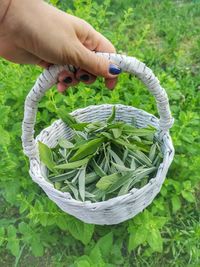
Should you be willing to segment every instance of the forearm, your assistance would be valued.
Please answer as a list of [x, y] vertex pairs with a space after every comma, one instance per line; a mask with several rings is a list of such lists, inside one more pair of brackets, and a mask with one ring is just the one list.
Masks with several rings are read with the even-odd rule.
[[6, 15], [12, 0], [0, 0], [0, 24], [2, 23]]

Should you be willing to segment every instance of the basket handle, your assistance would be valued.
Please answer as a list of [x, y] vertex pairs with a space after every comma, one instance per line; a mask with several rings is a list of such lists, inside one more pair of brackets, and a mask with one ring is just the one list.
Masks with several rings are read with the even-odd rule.
[[[36, 121], [37, 105], [47, 90], [51, 88], [57, 81], [58, 76], [61, 71], [66, 70], [73, 71], [73, 66], [69, 65], [65, 65], [61, 66], [57, 65], [53, 65], [48, 68], [43, 71], [43, 72], [38, 78], [35, 84], [27, 96], [25, 102], [24, 113], [24, 117], [22, 125], [22, 143], [24, 152], [29, 158], [37, 156], [37, 151], [36, 142], [34, 138], [34, 126]], [[160, 130], [164, 132], [168, 131], [173, 124], [173, 119], [171, 115], [168, 99], [166, 92], [160, 85], [158, 78], [154, 75], [151, 69], [137, 59], [136, 58], [123, 55], [106, 53], [97, 52], [97, 55], [105, 57], [110, 61], [116, 64], [124, 71], [135, 75], [145, 84], [156, 100], [158, 111], [160, 117], [159, 122], [159, 126]]]

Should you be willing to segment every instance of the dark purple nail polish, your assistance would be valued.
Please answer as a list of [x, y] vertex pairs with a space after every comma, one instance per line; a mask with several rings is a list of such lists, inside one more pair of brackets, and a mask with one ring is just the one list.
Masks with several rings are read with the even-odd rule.
[[121, 69], [116, 65], [114, 64], [110, 64], [109, 69], [109, 73], [113, 75], [117, 75], [121, 73]]
[[79, 78], [80, 80], [85, 82], [89, 81], [90, 78], [89, 75], [85, 74], [81, 75]]
[[72, 82], [72, 78], [71, 77], [67, 77], [62, 81], [65, 83], [70, 84]]

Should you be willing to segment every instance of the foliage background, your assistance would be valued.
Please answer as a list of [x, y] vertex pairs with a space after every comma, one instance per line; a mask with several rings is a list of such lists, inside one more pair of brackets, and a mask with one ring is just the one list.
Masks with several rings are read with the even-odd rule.
[[[135, 56], [146, 63], [156, 74], [169, 95], [171, 107], [175, 120], [175, 124], [171, 131], [176, 151], [176, 156], [160, 194], [155, 200], [145, 211], [134, 218], [121, 224], [113, 226], [97, 226], [85, 224], [60, 211], [32, 181], [28, 174], [28, 160], [22, 153], [21, 140], [21, 123], [23, 116], [23, 105], [26, 94], [41, 71], [39, 67], [16, 65], [0, 59], [0, 169], [0, 266], [53, 266], [89, 267], [134, 266], [181, 266], [196, 267], [200, 266], [200, 204], [199, 200], [200, 190], [199, 174], [200, 170], [200, 124], [199, 118], [200, 88], [200, 1], [143, 0], [128, 0], [124, 1], [116, 0], [93, 1], [87, 0], [50, 0], [52, 4], [66, 11], [85, 19], [113, 42], [119, 53], [125, 53]], [[153, 99], [139, 81], [122, 73], [115, 91], [111, 92], [105, 89], [101, 79], [90, 87], [83, 85], [69, 90], [66, 96], [58, 94], [55, 88], [47, 93], [40, 105], [37, 120], [36, 134], [55, 120], [55, 105], [59, 106], [64, 105], [67, 111], [71, 111], [79, 107], [102, 103], [121, 103], [138, 107], [152, 113], [157, 114], [156, 107]]]

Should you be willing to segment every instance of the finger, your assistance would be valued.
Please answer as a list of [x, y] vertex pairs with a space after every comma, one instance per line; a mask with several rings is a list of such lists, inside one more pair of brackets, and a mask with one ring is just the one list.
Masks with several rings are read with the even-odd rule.
[[105, 79], [105, 84], [108, 89], [113, 90], [115, 87], [117, 83], [117, 78], [113, 79]]
[[75, 77], [74, 73], [66, 70], [64, 70], [59, 74], [58, 79], [58, 81], [62, 83], [66, 84], [66, 86], [73, 86], [77, 84], [78, 82]]
[[93, 75], [85, 71], [86, 70], [79, 69], [76, 73], [75, 77], [76, 77], [77, 80], [82, 82], [86, 84], [91, 84], [95, 82], [96, 78], [97, 77]]
[[57, 84], [57, 88], [58, 92], [62, 93], [69, 88], [69, 85], [64, 84], [66, 83], [60, 82]]
[[78, 84], [78, 82], [75, 77], [74, 75], [75, 74], [71, 72], [66, 70], [64, 70], [59, 74], [58, 79], [57, 90], [62, 93], [71, 86], [73, 86], [77, 84]]
[[[94, 30], [94, 28], [89, 25], [89, 29], [87, 38], [83, 41], [83, 45], [90, 50], [103, 52], [112, 53], [116, 53], [116, 49], [115, 48], [110, 41], [101, 34], [98, 32]], [[108, 82], [108, 86], [112, 84], [114, 85], [114, 84], [113, 80], [112, 82]], [[118, 69], [116, 72], [117, 72], [118, 75]], [[101, 66], [103, 67], [103, 63]], [[96, 71], [100, 71], [100, 68], [99, 70]], [[104, 71], [107, 72], [107, 70]], [[81, 36], [80, 37], [81, 39]], [[89, 60], [88, 61], [89, 63]]]
[[83, 69], [92, 74], [95, 76], [102, 76], [106, 78], [113, 78], [117, 77], [117, 75], [121, 73], [121, 69], [115, 64], [114, 64], [107, 59], [102, 56], [99, 56], [85, 47], [80, 43], [78, 45], [76, 60], [74, 63], [82, 69]]
[[43, 60], [42, 60], [38, 63], [37, 64], [37, 65], [43, 68], [47, 68], [53, 64], [48, 62], [47, 62]]

